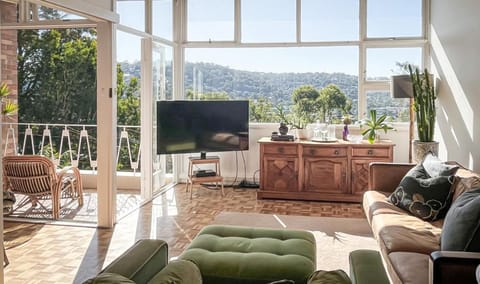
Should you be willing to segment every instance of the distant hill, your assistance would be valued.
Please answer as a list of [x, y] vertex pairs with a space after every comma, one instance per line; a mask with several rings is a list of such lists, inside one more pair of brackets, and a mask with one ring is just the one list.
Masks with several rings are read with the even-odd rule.
[[[316, 88], [320, 89], [332, 83], [337, 85], [356, 105], [358, 90], [358, 77], [341, 73], [326, 73], [322, 72], [308, 73], [271, 73], [244, 71], [212, 63], [194, 63], [186, 62], [185, 67], [185, 83], [186, 89], [193, 89], [193, 75], [194, 71], [201, 72], [203, 79], [203, 92], [227, 92], [231, 98], [238, 99], [254, 99], [265, 97], [269, 98], [273, 104], [290, 104], [292, 91], [302, 85], [312, 85]], [[127, 62], [120, 63], [124, 72], [133, 76], [140, 76], [140, 67], [139, 63], [131, 64]], [[167, 64], [167, 74], [171, 74], [171, 64]], [[171, 82], [167, 82], [167, 89], [171, 89]], [[356, 113], [356, 109], [351, 111]]]

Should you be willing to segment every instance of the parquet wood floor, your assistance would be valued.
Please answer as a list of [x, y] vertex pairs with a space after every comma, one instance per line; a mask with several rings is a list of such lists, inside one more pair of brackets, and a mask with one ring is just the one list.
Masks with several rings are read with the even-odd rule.
[[222, 198], [220, 192], [195, 186], [192, 200], [185, 191], [185, 185], [180, 184], [120, 220], [114, 229], [107, 229], [69, 226], [4, 222], [5, 243], [11, 264], [4, 269], [6, 283], [80, 283], [94, 275], [139, 239], [144, 238], [156, 238], [166, 240], [169, 245], [169, 257], [178, 256], [186, 247], [203, 226], [210, 224], [219, 212], [244, 212], [289, 215], [344, 217], [364, 217], [360, 204], [274, 200], [257, 200], [255, 191], [250, 189], [242, 190], [226, 189], [226, 196]]

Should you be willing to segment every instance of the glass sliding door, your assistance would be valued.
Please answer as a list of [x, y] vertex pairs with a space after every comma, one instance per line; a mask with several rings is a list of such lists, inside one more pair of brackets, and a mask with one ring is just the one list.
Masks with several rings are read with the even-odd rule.
[[141, 99], [141, 111], [142, 147], [141, 151], [142, 169], [141, 189], [142, 194], [142, 198], [144, 202], [149, 200], [158, 192], [172, 182], [172, 160], [171, 155], [157, 155], [157, 120], [156, 105], [157, 101], [166, 100], [171, 99], [171, 87], [167, 87], [171, 83], [170, 79], [171, 67], [167, 71], [166, 47], [155, 43], [150, 39], [142, 39], [143, 58], [142, 73], [143, 77], [142, 86], [144, 86]]
[[157, 154], [157, 121], [156, 102], [163, 100], [172, 100], [172, 95], [171, 88], [166, 89], [169, 82], [171, 86], [171, 76], [167, 75], [172, 72], [170, 67], [167, 71], [167, 64], [166, 47], [159, 44], [153, 43], [152, 48], [152, 80], [153, 86], [151, 110], [152, 112], [152, 138], [151, 142], [152, 148], [152, 190], [154, 194], [160, 191], [163, 187], [172, 182], [173, 178], [173, 173], [172, 156], [164, 154], [160, 155]]

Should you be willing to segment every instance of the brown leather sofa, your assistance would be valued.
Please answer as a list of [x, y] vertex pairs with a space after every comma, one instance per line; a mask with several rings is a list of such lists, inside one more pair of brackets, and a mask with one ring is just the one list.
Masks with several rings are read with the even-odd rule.
[[[389, 277], [392, 283], [417, 283], [421, 284], [430, 283], [476, 283], [475, 270], [480, 261], [480, 253], [454, 252], [440, 251], [440, 240], [443, 224], [443, 219], [432, 222], [426, 222], [412, 215], [390, 203], [387, 197], [395, 190], [403, 176], [415, 165], [411, 164], [387, 163], [373, 163], [370, 165], [369, 190], [364, 194], [363, 203], [363, 208], [374, 235], [379, 244], [381, 253], [388, 272]], [[480, 187], [480, 176], [467, 169], [461, 168], [457, 173], [453, 187], [455, 200], [463, 191]]]

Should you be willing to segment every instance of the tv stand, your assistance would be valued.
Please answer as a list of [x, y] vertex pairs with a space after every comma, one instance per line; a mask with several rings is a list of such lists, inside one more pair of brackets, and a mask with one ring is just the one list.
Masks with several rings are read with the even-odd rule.
[[[190, 200], [192, 197], [194, 184], [199, 184], [209, 182], [215, 182], [216, 188], [220, 182], [221, 187], [221, 193], [224, 197], [224, 192], [223, 177], [221, 176], [220, 163], [220, 158], [217, 156], [209, 156], [207, 157], [205, 152], [201, 153], [206, 155], [200, 158], [196, 157], [189, 157], [189, 166], [188, 170], [187, 179], [186, 192], [190, 191]], [[194, 172], [193, 166], [199, 164], [215, 164], [215, 175], [208, 175], [206, 176], [201, 174], [199, 175]]]

